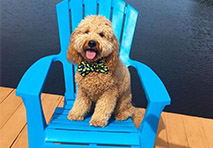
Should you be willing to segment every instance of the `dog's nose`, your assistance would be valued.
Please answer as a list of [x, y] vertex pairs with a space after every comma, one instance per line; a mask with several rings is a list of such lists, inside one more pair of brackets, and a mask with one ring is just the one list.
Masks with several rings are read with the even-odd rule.
[[88, 43], [88, 46], [91, 47], [91, 48], [96, 46], [96, 42], [94, 40], [90, 40]]

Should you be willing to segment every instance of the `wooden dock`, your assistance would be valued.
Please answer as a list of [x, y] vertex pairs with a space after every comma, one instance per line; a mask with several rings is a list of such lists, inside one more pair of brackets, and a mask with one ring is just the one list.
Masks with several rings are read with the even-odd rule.
[[[189, 116], [171, 113], [163, 112], [160, 119], [155, 145], [155, 148], [213, 148], [213, 119], [208, 119]], [[26, 111], [23, 103], [21, 99], [15, 95], [15, 89], [3, 87], [0, 87], [0, 148], [28, 148], [27, 132]], [[45, 117], [48, 124], [54, 111], [57, 106], [62, 107], [63, 105], [63, 96], [58, 95], [46, 94], [42, 94], [42, 104], [44, 111]], [[138, 126], [138, 123], [135, 124]]]

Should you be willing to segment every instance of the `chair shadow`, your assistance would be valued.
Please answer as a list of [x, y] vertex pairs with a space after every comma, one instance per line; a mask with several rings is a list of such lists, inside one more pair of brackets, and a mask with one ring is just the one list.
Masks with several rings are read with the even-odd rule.
[[[166, 130], [166, 126], [163, 119], [162, 114], [161, 115], [159, 120], [159, 124], [158, 125], [157, 124], [153, 124], [153, 121], [156, 121], [157, 117], [153, 115], [151, 115], [148, 117], [148, 121], [151, 126], [152, 130], [155, 130], [157, 126], [158, 126], [157, 134], [156, 135], [155, 146], [153, 147], [157, 148], [161, 147], [162, 148], [167, 148], [165, 147], [174, 148], [188, 148], [188, 147], [177, 144], [174, 144], [168, 141], [167, 140], [167, 137], [165, 137], [166, 139], [162, 139], [161, 133], [165, 131]], [[132, 119], [136, 127], [136, 128], [140, 128], [139, 127], [143, 119], [144, 113], [145, 113], [145, 109], [140, 109], [141, 112], [137, 112], [140, 114], [138, 115], [137, 115], [135, 119]], [[166, 134], [165, 136], [167, 136]]]
[[168, 139], [166, 140], [162, 139], [160, 135], [165, 129], [166, 131], [166, 126], [163, 120], [162, 115], [161, 116], [159, 120], [158, 129], [156, 136], [155, 144], [155, 148], [158, 147], [166, 147], [164, 146], [171, 148], [189, 148], [187, 147], [182, 145], [176, 144], [170, 143], [172, 142], [167, 141]]

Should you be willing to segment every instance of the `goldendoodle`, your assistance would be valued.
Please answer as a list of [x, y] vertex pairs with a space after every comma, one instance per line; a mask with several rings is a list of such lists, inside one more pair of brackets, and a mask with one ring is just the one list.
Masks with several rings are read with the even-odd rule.
[[117, 39], [113, 31], [112, 25], [110, 21], [103, 16], [99, 16], [91, 15], [82, 20], [71, 36], [70, 44], [68, 48], [67, 56], [68, 62], [72, 61], [73, 64], [78, 64], [78, 68], [75, 76], [75, 80], [78, 86], [77, 91], [77, 96], [72, 109], [70, 111], [67, 117], [71, 120], [84, 120], [85, 115], [90, 111], [92, 103], [95, 102], [95, 107], [94, 112], [90, 121], [90, 126], [96, 126], [103, 127], [107, 125], [108, 121], [112, 114], [113, 114], [116, 120], [126, 120], [127, 118], [132, 116], [135, 111], [135, 107], [133, 107], [131, 102], [132, 98], [131, 90], [130, 85], [130, 76], [129, 72], [127, 68], [122, 62], [119, 58], [119, 44]]

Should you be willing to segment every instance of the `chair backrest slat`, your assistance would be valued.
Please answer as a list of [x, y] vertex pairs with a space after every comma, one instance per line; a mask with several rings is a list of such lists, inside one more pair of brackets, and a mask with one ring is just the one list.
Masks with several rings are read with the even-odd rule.
[[[126, 64], [124, 60], [129, 58], [129, 55], [136, 24], [138, 13], [134, 8], [129, 5], [126, 6], [126, 3], [122, 0], [70, 0], [70, 3], [68, 0], [64, 0], [57, 5], [57, 12], [59, 32], [61, 48], [60, 58], [59, 60], [63, 63], [65, 75], [66, 94], [68, 94], [69, 98], [74, 94], [73, 88], [74, 84], [74, 79], [70, 73], [74, 75], [76, 70], [77, 66], [72, 67], [72, 64], [67, 64], [66, 56], [67, 50], [70, 41], [71, 27], [73, 32], [83, 18], [89, 15], [101, 15], [106, 16], [109, 20], [112, 14], [112, 24], [114, 32], [120, 42], [121, 37], [122, 39], [120, 49], [120, 56], [123, 62]], [[122, 32], [122, 26], [123, 28], [123, 35]], [[74, 86], [77, 88], [77, 85]], [[75, 69], [75, 71], [72, 70]], [[125, 22], [124, 20], [125, 17]], [[123, 26], [124, 23], [124, 28]]]
[[72, 32], [73, 32], [83, 18], [83, 4], [82, 0], [71, 0], [70, 2], [71, 16], [72, 28]]
[[89, 15], [97, 15], [97, 0], [84, 0], [85, 10], [85, 17]]
[[110, 0], [99, 0], [99, 15], [105, 16], [106, 18], [110, 20], [111, 11], [111, 7], [112, 1]]
[[61, 53], [66, 53], [68, 45], [69, 45], [70, 37], [70, 24], [69, 11], [69, 7], [68, 0], [64, 0], [64, 1], [58, 4], [57, 7], [57, 18], [59, 31], [60, 43], [61, 49]]
[[122, 28], [123, 20], [124, 16], [125, 6], [126, 3], [124, 1], [120, 0], [113, 0], [112, 3], [113, 10], [112, 14], [113, 12], [112, 17], [112, 23], [113, 29], [115, 34], [118, 39], [119, 42], [120, 40], [120, 39]]
[[65, 103], [67, 102], [66, 100], [69, 99], [75, 99], [73, 98], [74, 94], [74, 90], [73, 88], [74, 80], [73, 75], [72, 64], [67, 62], [66, 57], [67, 50], [70, 40], [70, 23], [69, 8], [69, 4], [68, 0], [65, 0], [63, 1], [57, 5], [56, 10], [57, 8], [57, 14], [59, 33], [61, 50], [60, 55], [58, 60], [60, 60], [63, 66], [64, 71], [65, 87], [65, 98], [66, 98]]
[[[70, 3], [71, 17], [72, 29], [72, 33], [81, 21], [83, 18], [83, 0], [71, 0]], [[77, 69], [77, 65], [74, 65], [74, 76], [75, 74], [75, 73]], [[75, 87], [75, 92], [77, 89], [77, 85], [78, 84], [74, 83]]]
[[138, 13], [134, 8], [129, 5], [128, 4], [126, 12], [126, 16], [124, 26], [123, 32], [121, 45], [120, 48], [120, 56], [122, 56], [126, 58], [130, 57], [129, 56], [129, 55], [131, 48], [133, 38], [136, 25], [138, 14]]

